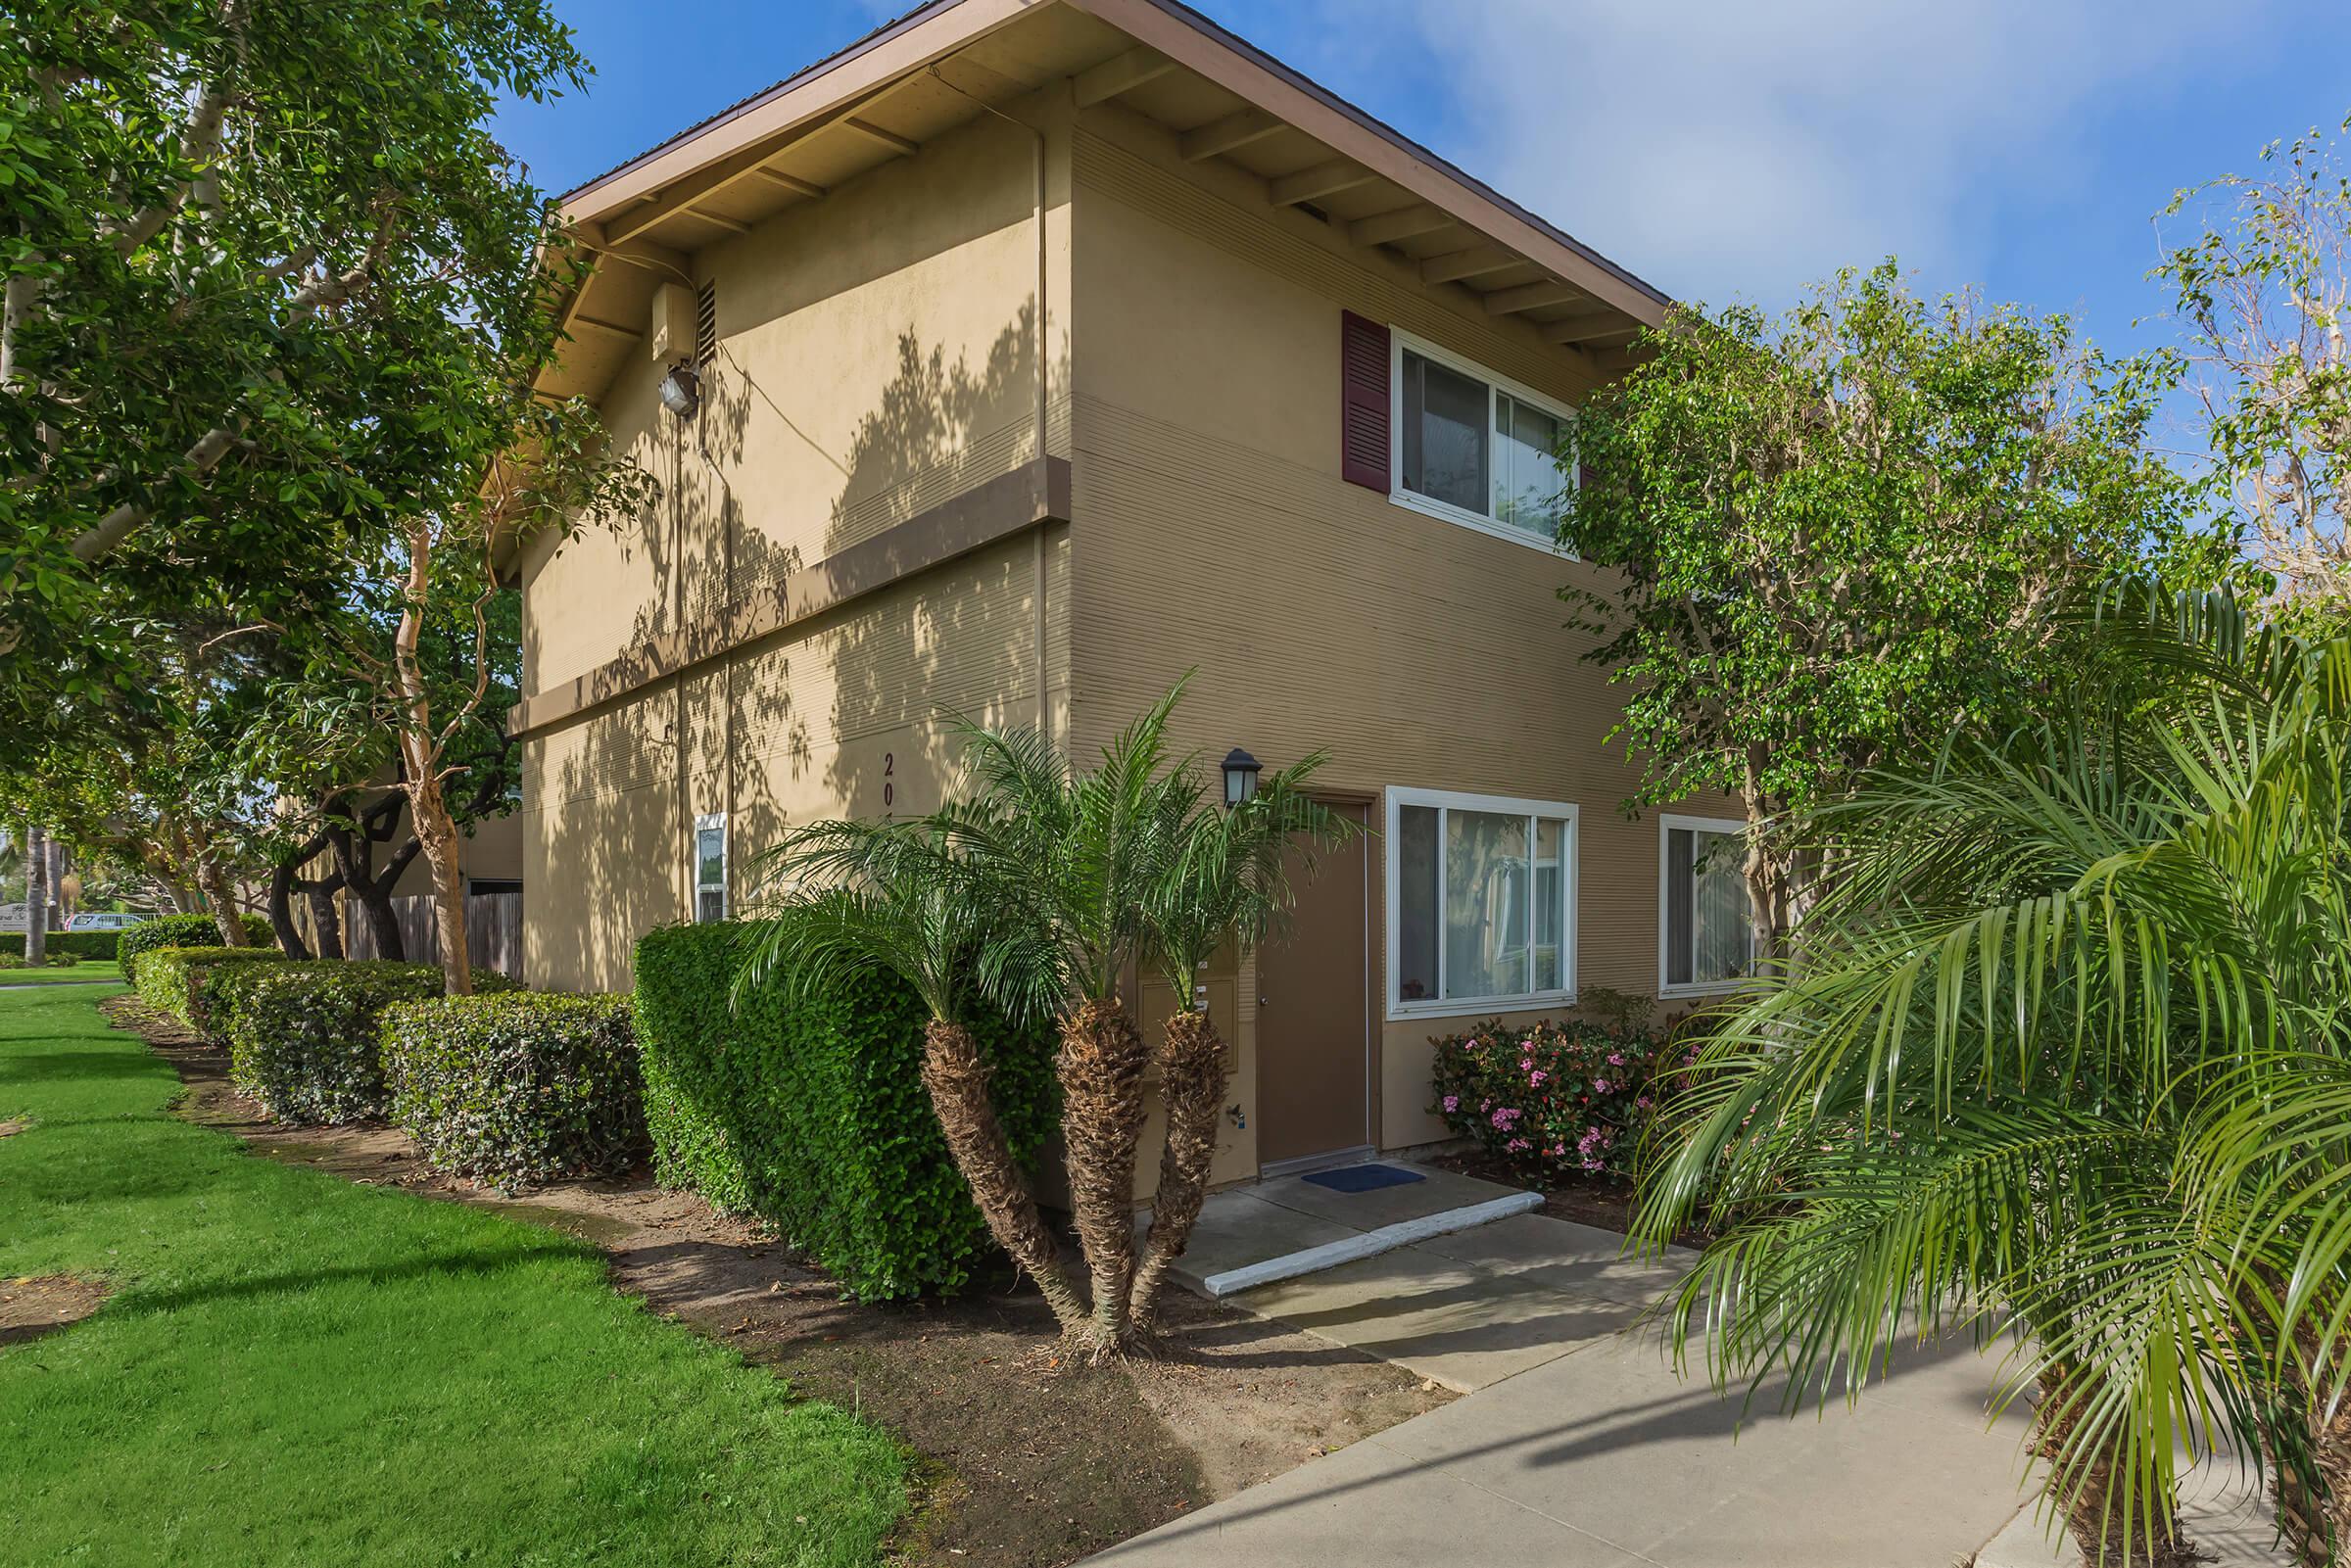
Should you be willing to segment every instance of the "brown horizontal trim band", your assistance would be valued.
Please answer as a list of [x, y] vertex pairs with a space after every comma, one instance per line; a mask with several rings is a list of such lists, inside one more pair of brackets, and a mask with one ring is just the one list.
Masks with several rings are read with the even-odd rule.
[[735, 601], [707, 618], [653, 639], [630, 653], [525, 698], [509, 712], [508, 733], [516, 738], [529, 737], [860, 598], [1045, 523], [1070, 521], [1070, 465], [1065, 458], [1048, 457], [974, 487], [877, 535], [789, 575], [773, 589]]

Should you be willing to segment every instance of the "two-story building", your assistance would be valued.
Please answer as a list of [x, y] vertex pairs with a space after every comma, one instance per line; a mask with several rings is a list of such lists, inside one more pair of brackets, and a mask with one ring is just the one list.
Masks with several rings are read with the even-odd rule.
[[1374, 832], [1304, 887], [1290, 939], [1207, 983], [1238, 1055], [1220, 1178], [1432, 1141], [1427, 1037], [1484, 1017], [1557, 1014], [1588, 986], [1676, 997], [1721, 983], [1746, 957], [1743, 893], [1702, 851], [1734, 813], [1722, 799], [1634, 820], [1620, 809], [1635, 781], [1610, 734], [1620, 704], [1556, 594], [1596, 575], [1552, 546], [1561, 432], [1667, 302], [1624, 269], [1174, 0], [937, 0], [570, 194], [563, 212], [599, 263], [565, 309], [570, 347], [544, 390], [595, 399], [615, 437], [664, 482], [659, 503], [630, 526], [524, 550], [527, 948], [534, 983], [586, 989], [626, 985], [633, 940], [660, 923], [724, 917], [744, 894], [744, 864], [789, 822], [926, 811], [954, 784], [948, 713], [1041, 727], [1081, 757], [1194, 668], [1176, 740], [1213, 761], [1237, 745], [1272, 766], [1327, 746], [1329, 793]]

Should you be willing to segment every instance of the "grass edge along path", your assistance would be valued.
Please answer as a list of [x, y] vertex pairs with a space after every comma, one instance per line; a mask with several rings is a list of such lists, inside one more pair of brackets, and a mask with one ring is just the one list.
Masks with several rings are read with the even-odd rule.
[[0, 1117], [28, 1124], [0, 1142], [0, 1276], [99, 1275], [113, 1293], [94, 1317], [0, 1352], [0, 1497], [8, 1497], [8, 1561], [218, 1568], [323, 1563], [629, 1568], [713, 1563], [855, 1568], [874, 1562], [905, 1504], [906, 1456], [889, 1436], [833, 1406], [794, 1399], [786, 1383], [611, 1291], [600, 1252], [560, 1233], [463, 1207], [365, 1187], [247, 1154], [235, 1139], [169, 1115], [180, 1085], [169, 1065], [97, 1015], [93, 988], [48, 987], [0, 994]]

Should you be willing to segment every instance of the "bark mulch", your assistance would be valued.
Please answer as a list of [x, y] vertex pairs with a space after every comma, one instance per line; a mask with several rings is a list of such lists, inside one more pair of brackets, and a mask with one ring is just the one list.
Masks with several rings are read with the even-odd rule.
[[126, 997], [103, 1004], [119, 1025], [137, 1030], [178, 1069], [187, 1090], [180, 1114], [243, 1138], [257, 1154], [428, 1197], [477, 1204], [583, 1237], [608, 1253], [615, 1287], [786, 1376], [804, 1393], [856, 1410], [898, 1435], [923, 1460], [921, 1498], [896, 1546], [899, 1562], [1052, 1566], [1075, 1560], [1449, 1401], [1454, 1396], [1379, 1360], [1176, 1292], [1163, 1299], [1170, 1331], [1162, 1357], [1087, 1372], [1056, 1359], [1052, 1317], [1035, 1292], [1001, 1280], [951, 1303], [854, 1304], [778, 1239], [687, 1194], [660, 1190], [644, 1171], [623, 1179], [559, 1183], [511, 1198], [441, 1175], [422, 1162], [405, 1132], [379, 1124], [316, 1129], [280, 1126], [231, 1088], [224, 1054]]

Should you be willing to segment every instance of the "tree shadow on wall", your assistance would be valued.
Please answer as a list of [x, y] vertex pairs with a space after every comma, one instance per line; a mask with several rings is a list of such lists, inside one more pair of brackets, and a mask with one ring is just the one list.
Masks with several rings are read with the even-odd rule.
[[[748, 895], [752, 858], [815, 808], [865, 818], [921, 814], [952, 794], [957, 761], [948, 713], [998, 726], [1035, 723], [1038, 674], [1035, 540], [1023, 534], [842, 605], [765, 642], [728, 652], [549, 734], [526, 787], [526, 810], [537, 810], [548, 870], [565, 893], [533, 903], [535, 983], [570, 986], [624, 983], [637, 936], [694, 914], [691, 863], [696, 817], [727, 810], [734, 900]], [[653, 586], [632, 615], [623, 672], [648, 676], [661, 640], [672, 656], [715, 651], [744, 614], [792, 606], [804, 555], [749, 519], [728, 478], [744, 458], [758, 407], [791, 424], [785, 404], [726, 351], [703, 374], [704, 407], [693, 425], [663, 415], [654, 455], [661, 497], [623, 528], [622, 547]], [[893, 376], [854, 429], [827, 513], [823, 557], [883, 540], [899, 524], [1034, 459], [1034, 307], [1030, 305], [1002, 327], [978, 364], [901, 331]], [[830, 755], [813, 789], [820, 739], [796, 692], [830, 692]], [[1048, 385], [1066, 386], [1066, 341]], [[1049, 541], [1048, 562], [1058, 586], [1058, 541]], [[586, 604], [557, 613], [611, 613]]]
[[[546, 735], [525, 781], [525, 810], [544, 850], [545, 879], [554, 884], [531, 902], [530, 982], [566, 989], [626, 985], [635, 942], [646, 930], [692, 916], [692, 839], [696, 817], [724, 808], [731, 732], [752, 726], [805, 748], [805, 728], [793, 710], [790, 683], [754, 684], [742, 680], [733, 658], [719, 658], [656, 680], [630, 698], [597, 709]], [[615, 525], [626, 583], [646, 585], [637, 603], [542, 606], [539, 613], [629, 619], [624, 644], [610, 662], [620, 684], [645, 681], [723, 642], [730, 578], [748, 573], [781, 582], [800, 567], [799, 552], [744, 524], [742, 501], [728, 481], [745, 452], [753, 397], [744, 378], [715, 363], [704, 372], [702, 408], [692, 422], [658, 414], [648, 463], [660, 483], [659, 495], [638, 515]]]
[[[1039, 681], [1037, 540], [1023, 532], [848, 607], [831, 633], [835, 748], [826, 768], [826, 794], [853, 817], [909, 816], [932, 809], [956, 794], [961, 757], [951, 715], [998, 727], [1036, 724]], [[896, 372], [877, 407], [859, 422], [851, 450], [849, 479], [834, 507], [826, 545], [830, 555], [876, 539], [902, 521], [1036, 460], [1034, 309], [1027, 306], [996, 334], [979, 364], [924, 346], [911, 331], [898, 337]], [[1059, 594], [1062, 528], [1048, 531], [1045, 561], [1052, 594]], [[1067, 387], [1066, 337], [1057, 362], [1047, 366], [1048, 388]]]

